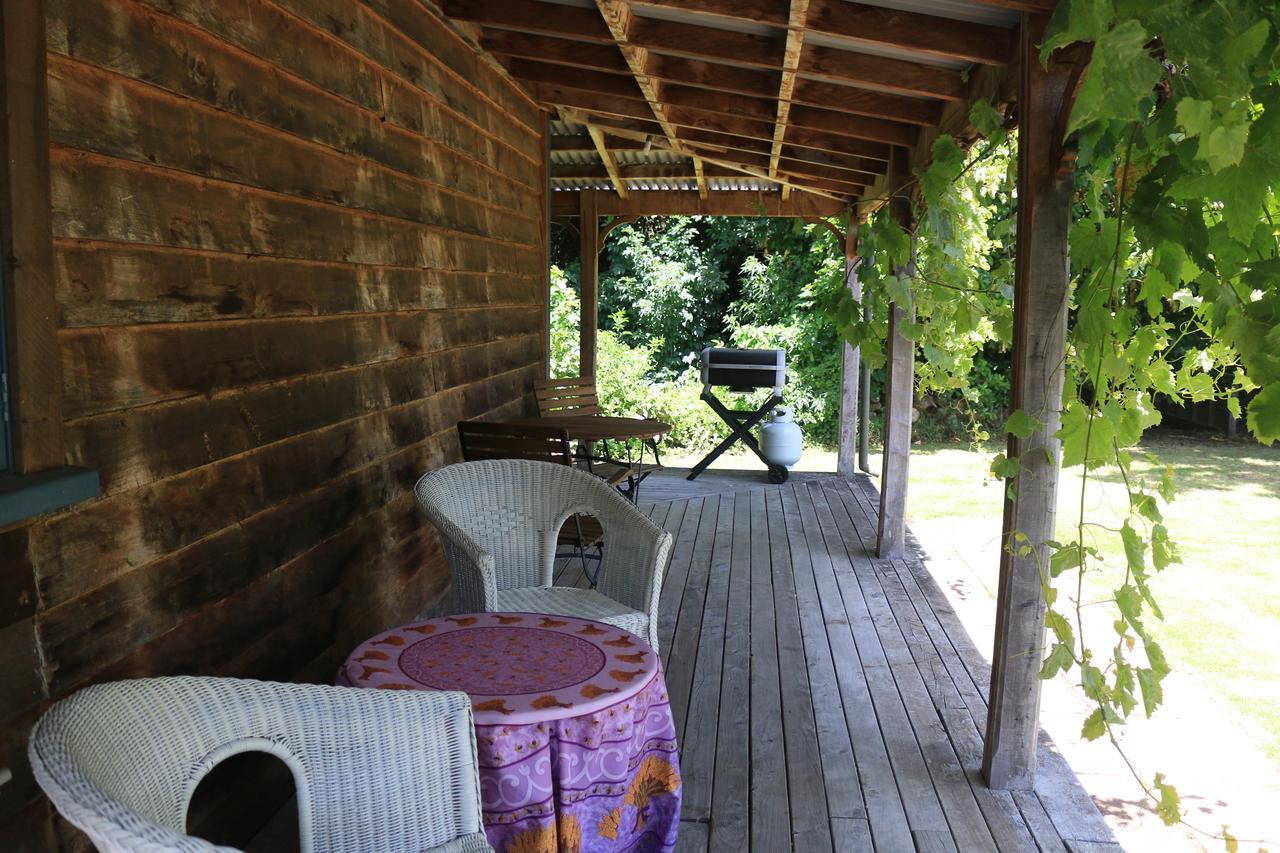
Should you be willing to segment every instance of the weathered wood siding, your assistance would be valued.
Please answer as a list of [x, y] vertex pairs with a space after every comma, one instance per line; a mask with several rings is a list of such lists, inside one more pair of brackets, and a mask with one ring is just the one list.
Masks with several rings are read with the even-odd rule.
[[17, 779], [0, 790], [0, 849], [45, 846], [46, 814], [22, 754], [30, 724], [51, 698], [102, 679], [179, 672], [325, 681], [357, 640], [432, 606], [448, 578], [434, 537], [424, 529], [408, 488], [421, 472], [457, 458], [454, 424], [459, 418], [521, 413], [545, 354], [545, 182], [542, 114], [418, 0], [46, 0], [53, 229], [67, 462], [100, 470], [101, 499], [0, 533], [0, 766], [13, 767]]

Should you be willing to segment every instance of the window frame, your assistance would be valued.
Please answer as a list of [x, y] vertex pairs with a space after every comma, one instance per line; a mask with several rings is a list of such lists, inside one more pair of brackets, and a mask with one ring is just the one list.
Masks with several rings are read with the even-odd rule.
[[0, 474], [0, 527], [98, 495], [99, 481], [96, 471], [65, 464], [62, 415], [62, 381], [58, 337], [58, 316], [53, 270], [52, 217], [49, 154], [45, 16], [43, 0], [0, 0], [0, 267], [0, 293], [5, 396], [2, 402], [8, 414], [4, 435], [7, 470]]

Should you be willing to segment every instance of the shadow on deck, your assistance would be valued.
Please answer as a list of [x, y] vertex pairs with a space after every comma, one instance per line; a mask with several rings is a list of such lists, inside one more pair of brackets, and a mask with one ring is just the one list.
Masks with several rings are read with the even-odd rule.
[[[1043, 733], [1037, 790], [1013, 793], [988, 790], [980, 775], [989, 668], [925, 567], [913, 540], [906, 560], [874, 558], [878, 494], [869, 479], [803, 473], [780, 486], [769, 485], [761, 472], [712, 471], [690, 484], [677, 470], [650, 479], [641, 493], [642, 508], [677, 537], [661, 601], [660, 639], [671, 700], [680, 731], [684, 786], [680, 849], [691, 850], [1076, 851], [1120, 849], [1093, 802]], [[583, 583], [577, 561], [565, 561], [557, 582], [571, 585]]]

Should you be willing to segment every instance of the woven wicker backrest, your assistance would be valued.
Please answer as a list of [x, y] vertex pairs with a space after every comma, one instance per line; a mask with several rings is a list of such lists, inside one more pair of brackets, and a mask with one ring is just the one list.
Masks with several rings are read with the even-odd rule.
[[594, 376], [585, 377], [566, 377], [534, 381], [534, 392], [540, 416], [545, 417], [560, 415], [595, 415], [601, 413]]
[[303, 849], [311, 851], [419, 851], [481, 832], [479, 783], [470, 703], [465, 694], [366, 690], [213, 678], [177, 677], [115, 682], [88, 687], [50, 708], [33, 731], [28, 751], [36, 778], [62, 814], [86, 832], [102, 850], [212, 850], [211, 844], [184, 836], [188, 804], [200, 780], [220, 761], [239, 752], [260, 751], [279, 756], [295, 774]]
[[457, 426], [463, 459], [467, 461], [478, 461], [488, 459], [524, 459], [544, 461], [567, 465], [571, 464], [572, 458], [571, 449], [566, 429], [552, 425], [526, 425], [472, 421], [460, 421]]
[[539, 461], [508, 459], [458, 463], [438, 469], [420, 479], [415, 489], [419, 505], [430, 518], [441, 518], [461, 529], [493, 558], [498, 590], [551, 585], [555, 545], [560, 527], [570, 511], [577, 507], [597, 514], [602, 508], [629, 504], [614, 488], [590, 473], [565, 465]]

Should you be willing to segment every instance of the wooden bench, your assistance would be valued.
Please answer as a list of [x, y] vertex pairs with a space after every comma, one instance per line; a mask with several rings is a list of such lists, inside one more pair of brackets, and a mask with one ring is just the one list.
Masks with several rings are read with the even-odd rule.
[[543, 417], [553, 417], [559, 415], [597, 415], [601, 413], [594, 376], [534, 380], [534, 392], [539, 414]]

